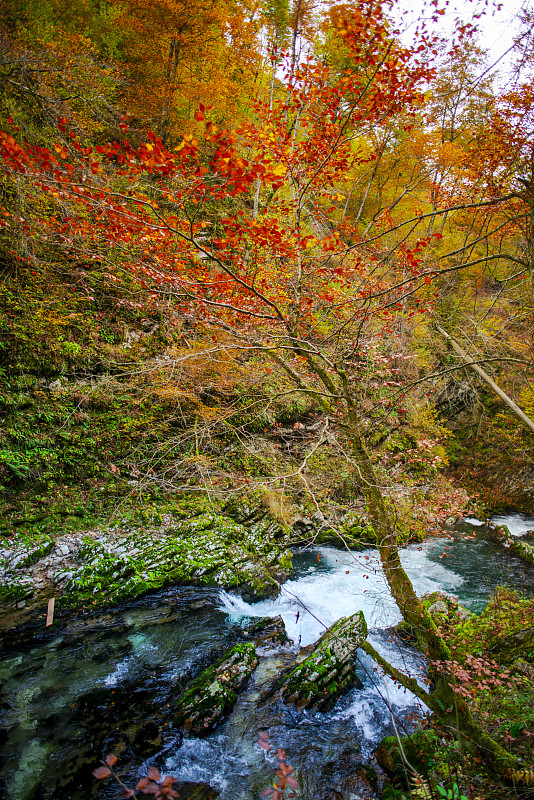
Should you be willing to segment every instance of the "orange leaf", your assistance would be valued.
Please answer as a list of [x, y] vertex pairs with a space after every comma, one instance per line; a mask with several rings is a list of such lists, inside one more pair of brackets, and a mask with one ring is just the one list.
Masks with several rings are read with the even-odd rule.
[[111, 770], [106, 766], [102, 766], [95, 769], [92, 773], [92, 775], [97, 779], [102, 779], [107, 777], [111, 774]]

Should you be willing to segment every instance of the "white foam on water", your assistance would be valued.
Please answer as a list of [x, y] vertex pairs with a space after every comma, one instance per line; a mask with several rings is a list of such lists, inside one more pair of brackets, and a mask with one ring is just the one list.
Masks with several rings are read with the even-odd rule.
[[485, 522], [478, 519], [479, 518], [466, 517], [464, 519], [463, 517], [463, 522], [477, 527], [485, 525]]
[[115, 687], [126, 677], [129, 671], [132, 661], [131, 657], [117, 664], [113, 672], [108, 675], [104, 678], [103, 682], [106, 687]]
[[509, 513], [511, 514], [493, 516], [490, 521], [493, 526], [499, 526], [506, 525], [511, 535], [517, 537], [523, 537], [527, 531], [534, 529], [534, 516], [530, 516], [522, 513]]
[[172, 775], [177, 781], [205, 784], [219, 790], [223, 796], [229, 785], [228, 775], [235, 777], [237, 773], [247, 777], [247, 767], [235, 752], [232, 746], [225, 737], [219, 736], [212, 739], [183, 739], [182, 743], [177, 752], [167, 758], [165, 764], [165, 772]]
[[[349, 616], [360, 610], [363, 611], [369, 628], [384, 628], [398, 623], [401, 617], [387, 586], [376, 549], [359, 552], [344, 552], [322, 546], [317, 551], [323, 569], [285, 582], [277, 599], [248, 604], [239, 596], [222, 591], [220, 595], [222, 609], [234, 618], [282, 616], [289, 637], [295, 642], [305, 646], [317, 640], [325, 630], [342, 617]], [[401, 554], [402, 563], [410, 576], [418, 593], [442, 589], [452, 592], [463, 580], [439, 563], [428, 561], [428, 549], [437, 545], [435, 540], [424, 545], [405, 548]]]

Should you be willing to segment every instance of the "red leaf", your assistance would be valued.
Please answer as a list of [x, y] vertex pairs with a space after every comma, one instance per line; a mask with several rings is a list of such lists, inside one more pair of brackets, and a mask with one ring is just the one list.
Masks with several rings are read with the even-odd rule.
[[269, 750], [271, 749], [271, 745], [269, 743], [262, 740], [259, 740], [258, 742], [259, 746], [265, 750]]
[[147, 777], [152, 780], [157, 781], [159, 781], [161, 777], [160, 771], [157, 768], [153, 767], [149, 767], [147, 771]]
[[283, 748], [279, 748], [279, 749], [276, 754], [276, 758], [280, 760], [286, 760], [286, 754]]
[[92, 773], [92, 775], [97, 779], [102, 779], [107, 777], [111, 774], [111, 770], [106, 766], [102, 766], [95, 769]]
[[110, 767], [114, 766], [118, 759], [116, 755], [113, 754], [109, 754], [106, 758], [105, 760], [106, 764]]
[[267, 732], [263, 731], [260, 731], [258, 735], [259, 735], [260, 739], [267, 740], [268, 740], [269, 736]]

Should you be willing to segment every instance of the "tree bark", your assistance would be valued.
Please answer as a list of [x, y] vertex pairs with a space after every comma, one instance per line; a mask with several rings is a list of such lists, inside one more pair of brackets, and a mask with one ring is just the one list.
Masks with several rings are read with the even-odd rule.
[[453, 348], [467, 363], [490, 387], [506, 404], [527, 428], [534, 432], [534, 423], [517, 405], [491, 378], [452, 338], [448, 333], [439, 326], [436, 326], [438, 331], [450, 342]]

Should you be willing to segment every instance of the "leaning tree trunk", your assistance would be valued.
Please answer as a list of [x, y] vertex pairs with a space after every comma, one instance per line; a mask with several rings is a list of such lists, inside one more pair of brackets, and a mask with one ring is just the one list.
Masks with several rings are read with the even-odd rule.
[[360, 429], [356, 406], [349, 388], [346, 374], [342, 373], [343, 388], [347, 406], [347, 420], [352, 440], [352, 450], [362, 491], [366, 500], [367, 512], [374, 529], [383, 570], [393, 597], [405, 621], [419, 633], [427, 648], [427, 655], [431, 661], [445, 661], [450, 659], [450, 651], [443, 639], [438, 633], [435, 624], [416, 594], [411, 581], [402, 566], [397, 545], [397, 533], [387, 509], [385, 499], [380, 489], [374, 468], [363, 439]]
[[352, 441], [352, 450], [362, 491], [366, 500], [368, 515], [375, 531], [377, 546], [385, 576], [393, 597], [405, 621], [416, 630], [425, 644], [436, 688], [432, 695], [417, 688], [417, 683], [392, 667], [367, 642], [361, 645], [393, 678], [409, 688], [427, 704], [431, 710], [447, 724], [450, 708], [456, 709], [465, 735], [475, 745], [494, 771], [503, 773], [511, 780], [523, 780], [520, 762], [503, 748], [482, 729], [474, 719], [465, 701], [453, 692], [451, 675], [445, 662], [450, 662], [451, 652], [417, 595], [409, 578], [401, 564], [395, 526], [392, 522], [370, 457], [365, 444], [359, 421], [358, 404], [350, 388], [348, 376], [343, 370], [335, 369], [335, 375], [340, 383], [336, 384], [328, 371], [296, 337], [290, 335], [290, 349], [305, 360], [329, 394], [321, 396], [308, 387], [291, 365], [274, 351], [269, 354], [293, 379], [298, 387], [315, 395], [327, 414], [334, 413], [334, 403], [342, 397], [345, 404], [345, 420], [347, 431]]

